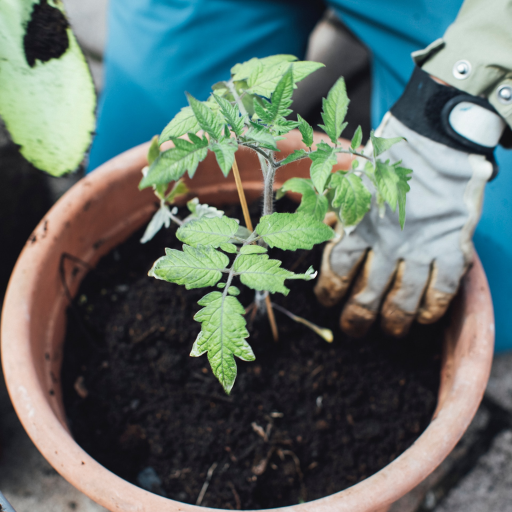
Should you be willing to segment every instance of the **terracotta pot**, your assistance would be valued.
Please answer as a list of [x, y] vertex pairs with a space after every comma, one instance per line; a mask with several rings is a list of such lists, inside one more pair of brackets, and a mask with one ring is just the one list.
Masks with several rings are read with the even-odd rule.
[[[2, 355], [4, 372], [10, 395], [19, 417], [30, 437], [51, 465], [74, 486], [110, 511], [162, 512], [167, 511], [200, 512], [198, 507], [169, 500], [141, 489], [116, 476], [96, 462], [73, 440], [66, 423], [59, 378], [65, 327], [65, 311], [68, 301], [62, 286], [59, 270], [62, 253], [69, 253], [93, 265], [105, 254], [147, 221], [156, 205], [151, 191], [139, 192], [137, 188], [148, 145], [142, 145], [112, 160], [74, 186], [50, 211], [36, 229], [19, 258], [9, 285], [2, 316]], [[470, 423], [482, 398], [489, 375], [493, 351], [494, 324], [491, 300], [485, 275], [479, 261], [476, 257], [473, 267], [464, 280], [452, 316], [451, 326], [446, 332], [439, 403], [433, 420], [414, 445], [378, 473], [346, 490], [325, 498], [288, 508], [302, 512], [385, 512], [391, 504], [410, 491], [433, 471], [452, 450]], [[210, 156], [189, 186], [203, 202], [222, 204], [238, 201], [233, 180], [223, 178]], [[261, 188], [261, 178], [252, 156], [241, 154], [239, 160], [244, 186], [250, 199], [258, 198]], [[71, 294], [76, 293], [86, 270], [67, 261], [66, 273]], [[308, 167], [293, 165], [278, 179], [283, 180], [295, 172], [304, 174]]]

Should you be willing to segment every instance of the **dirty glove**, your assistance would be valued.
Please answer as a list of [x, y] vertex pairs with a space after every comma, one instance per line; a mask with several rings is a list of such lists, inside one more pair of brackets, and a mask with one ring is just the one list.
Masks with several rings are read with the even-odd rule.
[[385, 118], [375, 134], [383, 138], [405, 137], [408, 141], [397, 144], [382, 155], [384, 160], [401, 161], [401, 166], [413, 170], [407, 202], [405, 228], [401, 231], [397, 214], [387, 206], [381, 217], [376, 204], [352, 232], [343, 234], [342, 226], [336, 227], [342, 238], [328, 245], [324, 252], [321, 273], [315, 291], [320, 302], [331, 307], [344, 296], [355, 281], [341, 316], [341, 329], [354, 336], [363, 336], [380, 312], [383, 331], [396, 336], [405, 335], [414, 320], [425, 324], [437, 321], [445, 312], [459, 285], [460, 280], [473, 258], [472, 236], [481, 212], [485, 184], [497, 170], [493, 152], [506, 124], [487, 101], [440, 84], [417, 67], [402, 97]]

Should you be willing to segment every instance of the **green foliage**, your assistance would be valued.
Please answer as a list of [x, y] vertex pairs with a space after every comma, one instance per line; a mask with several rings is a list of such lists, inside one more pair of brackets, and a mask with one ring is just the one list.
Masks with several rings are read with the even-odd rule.
[[201, 323], [201, 330], [193, 345], [190, 355], [197, 358], [207, 352], [209, 361], [214, 374], [220, 382], [228, 395], [231, 391], [237, 375], [237, 368], [234, 358], [235, 356], [245, 361], [253, 361], [255, 357], [253, 352], [246, 340], [249, 334], [246, 328], [246, 322], [244, 317], [245, 309], [237, 298], [221, 292], [215, 291], [203, 297], [198, 303], [203, 308], [194, 316], [194, 320]]
[[348, 125], [344, 121], [348, 108], [349, 100], [346, 91], [345, 83], [343, 77], [340, 77], [328, 93], [327, 99], [323, 99], [323, 107], [322, 118], [324, 122], [324, 125], [320, 125], [329, 137], [332, 143], [336, 144], [343, 130]]
[[229, 265], [229, 258], [224, 254], [216, 250], [210, 246], [202, 246], [192, 247], [184, 244], [182, 252], [174, 249], [166, 249], [166, 255], [158, 259], [154, 264], [148, 275], [158, 279], [182, 285], [189, 289], [213, 286], [221, 279], [223, 270]]
[[318, 192], [322, 193], [324, 191], [327, 181], [331, 174], [333, 167], [337, 162], [337, 156], [334, 148], [323, 142], [322, 142], [317, 145], [317, 150], [309, 154], [312, 164], [310, 170], [311, 178]]
[[335, 189], [335, 194], [331, 205], [338, 210], [340, 219], [345, 226], [353, 226], [360, 222], [364, 216], [369, 211], [371, 204], [371, 194], [364, 184], [359, 176], [342, 172], [336, 172], [331, 179], [331, 186]]
[[262, 217], [260, 222], [254, 230], [270, 247], [276, 247], [283, 250], [311, 249], [314, 245], [328, 241], [334, 236], [334, 232], [329, 226], [309, 215], [302, 213], [274, 213], [271, 215]]
[[177, 231], [176, 237], [181, 241], [189, 245], [195, 246], [200, 245], [208, 245], [214, 248], [218, 248], [223, 243], [227, 243], [236, 233], [238, 229], [238, 222], [225, 216], [219, 217], [209, 217], [205, 216], [182, 225]]
[[[337, 142], [346, 125], [344, 121], [349, 103], [343, 78], [339, 79], [323, 101], [322, 126], [330, 141], [319, 141], [313, 151], [314, 129], [301, 116], [290, 120], [293, 92], [297, 83], [323, 65], [310, 62], [300, 62], [292, 55], [277, 55], [260, 59], [255, 58], [232, 67], [230, 79], [213, 85], [213, 94], [204, 103], [187, 94], [189, 104], [166, 126], [158, 140], [153, 138], [148, 155], [149, 167], [145, 169], [140, 188], [152, 186], [162, 204], [147, 228], [148, 236], [173, 220], [180, 225], [175, 236], [184, 243], [183, 250], [167, 249], [165, 255], [156, 261], [149, 275], [190, 288], [215, 287], [219, 290], [209, 293], [198, 302], [202, 308], [194, 318], [201, 323], [201, 330], [192, 349], [191, 356], [199, 356], [207, 352], [212, 369], [228, 394], [236, 378], [235, 356], [250, 362], [255, 357], [248, 343], [244, 308], [237, 298], [241, 291], [232, 282], [238, 278], [242, 284], [259, 292], [288, 294], [286, 279], [311, 280], [317, 275], [311, 267], [305, 274], [296, 274], [281, 267], [281, 261], [267, 255], [268, 247], [286, 250], [309, 249], [334, 237], [334, 231], [322, 221], [328, 211], [335, 211], [345, 226], [355, 226], [370, 209], [372, 195], [366, 183], [374, 187], [380, 208], [387, 202], [394, 211], [398, 203], [400, 225], [404, 223], [406, 194], [409, 189], [410, 170], [376, 158], [402, 138], [383, 139], [371, 134], [373, 149], [372, 156], [359, 152], [363, 137], [361, 127], [356, 130], [349, 148]], [[187, 171], [192, 178], [201, 160], [212, 150], [224, 176], [228, 176], [240, 145], [257, 153], [261, 165], [264, 184], [264, 212], [253, 233], [220, 210], [193, 199], [186, 204], [191, 214], [182, 220], [176, 218], [177, 209], [170, 210], [169, 204], [186, 189], [180, 179]], [[288, 192], [301, 193], [302, 199], [296, 213], [272, 213], [274, 177], [280, 168], [303, 159], [310, 160], [310, 178], [293, 178], [287, 181], [276, 194], [276, 199]], [[293, 128], [298, 128], [307, 149], [297, 148], [285, 158], [276, 159], [278, 141]], [[356, 155], [351, 170], [332, 173], [339, 153]], [[171, 140], [175, 147], [161, 152], [160, 143]], [[311, 326], [325, 338], [323, 330], [303, 319], [298, 319], [305, 325]], [[257, 307], [263, 302], [258, 294]], [[364, 167], [358, 163], [367, 160]]]
[[[53, 10], [54, 28], [45, 43], [52, 46], [54, 57], [44, 60], [37, 58], [32, 61], [26, 54], [24, 42], [34, 9], [40, 0], [1, 0], [0, 12], [0, 115], [6, 126], [14, 143], [18, 145], [23, 156], [36, 167], [54, 176], [60, 176], [77, 169], [91, 143], [95, 122], [96, 97], [88, 66], [77, 42], [67, 22], [62, 2], [54, 0], [47, 1], [47, 8]], [[60, 43], [64, 40], [67, 44], [59, 46], [58, 29], [63, 31]]]

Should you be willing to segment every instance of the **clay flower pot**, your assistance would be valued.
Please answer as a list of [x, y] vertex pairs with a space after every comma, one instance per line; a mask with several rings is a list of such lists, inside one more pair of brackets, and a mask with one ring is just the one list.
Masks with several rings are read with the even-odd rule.
[[[2, 353], [3, 367], [10, 395], [19, 417], [32, 440], [54, 468], [74, 486], [110, 511], [136, 512], [201, 512], [198, 507], [169, 500], [136, 487], [105, 469], [87, 454], [73, 439], [67, 426], [59, 379], [68, 299], [64, 292], [59, 272], [62, 253], [71, 254], [93, 265], [105, 254], [148, 221], [155, 208], [154, 196], [150, 190], [139, 192], [137, 187], [146, 158], [147, 145], [142, 145], [118, 156], [81, 181], [62, 197], [41, 222], [26, 245], [17, 263], [8, 288], [2, 316]], [[489, 375], [493, 351], [494, 327], [492, 305], [486, 278], [479, 260], [475, 258], [473, 267], [465, 278], [445, 338], [439, 403], [432, 422], [415, 443], [399, 457], [379, 472], [346, 490], [318, 500], [286, 508], [298, 512], [385, 512], [391, 504], [410, 491], [430, 474], [452, 450], [470, 423], [482, 398]], [[233, 179], [224, 179], [210, 155], [189, 186], [202, 202], [217, 204], [237, 202], [237, 195]], [[261, 177], [253, 156], [243, 152], [238, 158], [245, 190], [250, 201], [260, 196]], [[67, 277], [70, 294], [75, 294], [86, 270], [81, 267], [71, 273], [73, 265], [68, 262]], [[278, 174], [280, 182], [296, 173], [304, 175], [308, 167], [292, 164]]]

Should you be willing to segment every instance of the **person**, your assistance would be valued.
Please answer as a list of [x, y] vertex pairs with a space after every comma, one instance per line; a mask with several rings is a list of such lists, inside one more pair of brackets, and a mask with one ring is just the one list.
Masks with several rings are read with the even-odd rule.
[[[317, 288], [318, 298], [328, 305], [337, 302], [345, 293], [359, 270], [358, 282], [342, 313], [342, 328], [354, 334], [362, 334], [380, 314], [385, 331], [402, 336], [415, 319], [428, 324], [443, 315], [472, 257], [471, 237], [480, 216], [484, 187], [486, 195], [482, 216], [473, 239], [490, 282], [496, 317], [497, 350], [512, 348], [512, 316], [507, 314], [512, 297], [512, 278], [507, 265], [512, 255], [512, 154], [496, 144], [507, 139], [512, 121], [512, 34], [507, 25], [512, 13], [512, 0], [431, 0], [424, 2], [357, 0], [330, 0], [326, 2], [372, 53], [372, 124], [383, 136], [404, 135], [409, 143], [394, 146], [391, 157], [414, 169], [407, 205], [406, 227], [401, 233], [396, 216], [387, 210], [382, 219], [374, 209], [353, 232], [327, 247]], [[105, 58], [105, 88], [100, 102], [97, 133], [90, 155], [90, 169], [122, 151], [152, 138], [185, 104], [184, 90], [203, 100], [208, 96], [211, 84], [226, 78], [233, 63], [283, 52], [303, 57], [310, 33], [326, 7], [321, 1], [307, 0], [110, 0], [109, 32]], [[502, 170], [498, 178], [487, 183], [496, 173], [498, 161]]]

